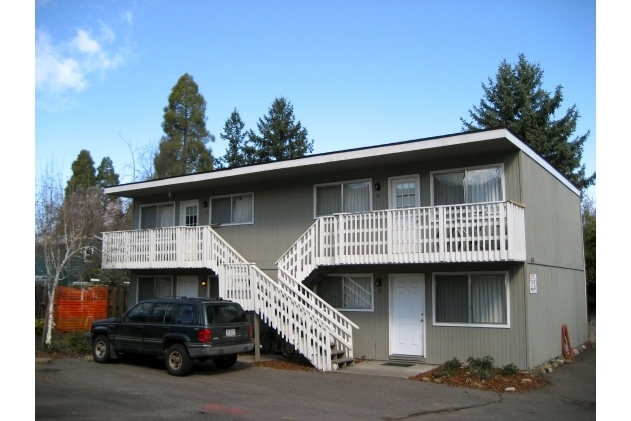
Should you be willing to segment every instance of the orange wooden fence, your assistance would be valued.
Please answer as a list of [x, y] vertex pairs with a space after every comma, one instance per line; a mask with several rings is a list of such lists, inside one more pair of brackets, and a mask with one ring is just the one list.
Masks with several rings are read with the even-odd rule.
[[63, 332], [76, 331], [85, 331], [89, 330], [93, 321], [108, 318], [109, 288], [105, 286], [92, 287], [85, 289], [80, 289], [58, 286], [56, 292], [55, 301], [54, 318], [56, 325], [56, 329]]

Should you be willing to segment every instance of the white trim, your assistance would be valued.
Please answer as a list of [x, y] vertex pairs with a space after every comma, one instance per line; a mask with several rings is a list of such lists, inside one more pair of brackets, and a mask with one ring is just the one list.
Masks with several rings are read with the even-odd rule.
[[[361, 179], [345, 181], [325, 183], [315, 184], [313, 186], [313, 213], [314, 219], [323, 216], [330, 216], [328, 215], [323, 215], [317, 216], [317, 187], [334, 186], [338, 185], [362, 183], [368, 183], [369, 195], [369, 208], [367, 211], [373, 211], [372, 188], [372, 178], [367, 178], [365, 179]], [[341, 195], [342, 205], [343, 203], [343, 189]], [[339, 213], [350, 213], [343, 211]]]
[[[438, 272], [432, 273], [432, 322], [434, 326], [450, 326], [457, 327], [480, 328], [496, 328], [505, 329], [510, 328], [510, 292], [509, 271], [463, 271], [461, 272]], [[436, 321], [436, 276], [447, 275], [469, 276], [474, 275], [484, 275], [486, 274], [503, 274], [505, 279], [506, 307], [506, 324], [487, 324], [465, 323], [442, 323]]]
[[[434, 206], [434, 174], [445, 174], [463, 171], [467, 171], [483, 169], [495, 168], [499, 167], [501, 174], [501, 179], [502, 199], [498, 201], [502, 202], [507, 201], [506, 197], [505, 184], [506, 186], [505, 178], [504, 165], [505, 164], [501, 163], [494, 164], [484, 165], [464, 167], [441, 170], [430, 171], [429, 175], [430, 181], [430, 200], [431, 206]], [[475, 202], [478, 203], [487, 203], [485, 202]], [[498, 202], [496, 200], [489, 202]]]
[[563, 176], [528, 146], [506, 129], [497, 129], [471, 133], [451, 135], [418, 140], [359, 149], [341, 151], [294, 159], [217, 171], [201, 173], [163, 179], [112, 186], [104, 189], [105, 194], [118, 194], [151, 188], [183, 184], [201, 181], [223, 179], [243, 175], [335, 162], [341, 162], [356, 159], [382, 156], [391, 154], [433, 149], [443, 147], [480, 142], [504, 137], [554, 176], [576, 194], [580, 196], [580, 190], [575, 187]]
[[[353, 309], [334, 307], [332, 307], [341, 312], [374, 312], [374, 300], [375, 292], [374, 281], [374, 277], [372, 273], [356, 273], [352, 274], [346, 273], [329, 273], [321, 280], [331, 277], [336, 277], [340, 278], [345, 277], [370, 277], [371, 295], [371, 305], [370, 309]], [[318, 294], [317, 289], [318, 283], [314, 287], [314, 293]], [[324, 300], [324, 298], [320, 296], [321, 299]]]
[[176, 211], [175, 205], [175, 201], [171, 201], [169, 202], [164, 202], [152, 203], [140, 205], [139, 219], [138, 220], [139, 224], [138, 227], [142, 227], [142, 208], [145, 207], [157, 206], [169, 204], [173, 204], [173, 219], [171, 227], [172, 226], [176, 226], [175, 223], [175, 209]]
[[388, 205], [389, 209], [396, 209], [396, 204], [393, 196], [394, 192], [395, 194], [393, 186], [395, 182], [400, 181], [408, 181], [413, 180], [416, 184], [416, 190], [415, 195], [416, 203], [415, 207], [420, 207], [420, 178], [419, 174], [413, 174], [411, 175], [391, 177], [388, 178]]
[[186, 216], [185, 212], [185, 208], [194, 205], [197, 207], [197, 222], [195, 226], [199, 226], [200, 224], [200, 209], [199, 200], [188, 200], [186, 201], [181, 201], [180, 204], [180, 226], [186, 226], [185, 221]]
[[389, 289], [389, 325], [389, 355], [393, 355], [392, 344], [394, 339], [393, 324], [394, 315], [393, 314], [394, 307], [393, 298], [394, 297], [393, 290], [394, 287], [393, 276], [410, 275], [420, 276], [422, 279], [421, 283], [423, 292], [423, 318], [424, 316], [423, 325], [423, 344], [422, 357], [427, 357], [427, 325], [428, 321], [426, 303], [426, 278], [424, 273], [391, 273], [388, 275]]
[[[209, 215], [208, 224], [212, 226], [212, 203], [213, 199], [231, 198], [241, 196], [252, 196], [252, 220], [249, 222], [242, 222], [236, 223], [232, 222], [228, 223], [221, 223], [218, 225], [222, 226], [245, 225], [249, 225], [254, 224], [255, 214], [255, 207], [254, 192], [247, 192], [243, 193], [233, 194], [228, 195], [214, 196], [209, 198]], [[232, 218], [232, 200], [231, 202], [231, 220]]]

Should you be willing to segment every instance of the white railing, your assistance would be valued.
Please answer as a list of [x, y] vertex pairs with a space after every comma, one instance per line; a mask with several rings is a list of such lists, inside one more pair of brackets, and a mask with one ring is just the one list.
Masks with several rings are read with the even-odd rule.
[[103, 232], [103, 250], [102, 267], [106, 269], [125, 269], [199, 267], [211, 268], [220, 277], [220, 295], [224, 298], [239, 302], [245, 310], [256, 311], [264, 322], [269, 324], [291, 343], [320, 370], [331, 370], [330, 350], [332, 342], [349, 357], [353, 358], [352, 345], [352, 328], [357, 326], [289, 275], [281, 275], [276, 283], [256, 267], [247, 261], [210, 227], [175, 227], [135, 231]]
[[400, 263], [463, 262], [499, 261], [526, 261], [524, 207], [511, 202], [492, 202], [492, 203], [414, 208], [334, 215], [318, 218], [310, 228], [299, 238], [277, 262], [277, 266], [290, 273], [294, 278], [304, 279], [320, 265]]

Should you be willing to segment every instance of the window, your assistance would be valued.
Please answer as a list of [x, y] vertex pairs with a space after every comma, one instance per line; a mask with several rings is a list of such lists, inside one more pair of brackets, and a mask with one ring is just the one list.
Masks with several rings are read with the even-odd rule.
[[173, 279], [169, 276], [160, 276], [156, 277], [152, 276], [144, 276], [138, 278], [138, 302], [147, 299], [159, 297], [164, 298], [169, 298], [173, 297]]
[[509, 327], [508, 318], [508, 277], [506, 273], [484, 273], [482, 274], [435, 274], [434, 279], [434, 323], [449, 325], [474, 325], [494, 327]]
[[127, 313], [126, 313], [124, 318], [124, 322], [130, 322], [134, 323], [143, 322], [147, 322], [149, 317], [150, 312], [153, 305], [153, 303], [140, 303], [133, 308]]
[[176, 324], [198, 324], [199, 321], [198, 316], [198, 311], [197, 313], [198, 306], [194, 304], [178, 304], [177, 309]]
[[254, 208], [253, 207], [253, 193], [211, 198], [211, 224], [249, 224], [253, 223]]
[[141, 217], [140, 224], [140, 229], [148, 229], [174, 226], [175, 222], [175, 218], [174, 203], [167, 203], [165, 204], [142, 205], [140, 213]]
[[315, 217], [330, 215], [337, 213], [346, 213], [370, 211], [372, 207], [371, 202], [371, 180], [366, 181], [361, 181], [315, 186]]
[[247, 322], [247, 316], [240, 306], [232, 304], [227, 304], [223, 305], [210, 305], [206, 307], [208, 323], [226, 324], [231, 323]]
[[413, 176], [395, 177], [389, 178], [389, 207], [392, 209], [402, 209], [416, 207], [420, 206], [419, 184], [419, 179], [418, 175], [411, 175]]
[[172, 319], [171, 315], [173, 307], [173, 304], [167, 303], [156, 303], [151, 314], [149, 318], [149, 323], [171, 323], [171, 319]]
[[316, 292], [319, 296], [333, 307], [341, 310], [358, 311], [373, 311], [373, 288], [372, 275], [365, 275], [333, 275], [327, 276], [316, 285]]
[[503, 166], [499, 165], [487, 168], [469, 169], [454, 171], [436, 172], [432, 173], [433, 193], [433, 202], [435, 206], [471, 203], [475, 203], [503, 201], [503, 185], [502, 181], [503, 171]]
[[198, 226], [198, 203], [197, 199], [192, 201], [186, 201], [181, 202], [180, 207], [180, 224], [183, 226], [192, 226], [190, 227]]

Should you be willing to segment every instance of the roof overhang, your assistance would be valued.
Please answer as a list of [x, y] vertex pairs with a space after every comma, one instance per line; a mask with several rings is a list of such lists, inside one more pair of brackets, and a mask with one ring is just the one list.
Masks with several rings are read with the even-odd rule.
[[521, 150], [558, 179], [576, 194], [580, 196], [580, 191], [533, 150], [507, 129], [488, 130], [448, 135], [355, 149], [306, 156], [298, 158], [240, 167], [126, 184], [105, 188], [105, 194], [131, 198], [136, 198], [163, 193], [212, 188], [218, 186], [277, 180], [282, 178], [303, 176], [316, 173], [369, 166], [391, 165], [408, 161], [418, 154], [419, 159], [438, 159], [455, 154], [478, 153], [483, 150], [491, 152], [514, 150]]

